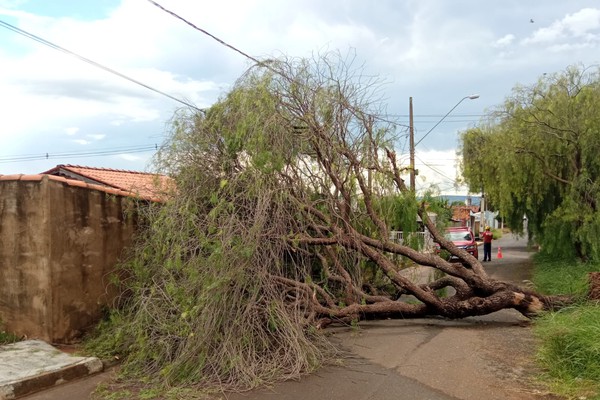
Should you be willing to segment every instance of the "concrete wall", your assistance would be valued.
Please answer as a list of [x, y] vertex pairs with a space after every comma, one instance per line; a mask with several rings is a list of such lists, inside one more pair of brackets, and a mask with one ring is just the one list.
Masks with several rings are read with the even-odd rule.
[[131, 243], [135, 225], [133, 218], [127, 217], [126, 208], [131, 206], [131, 200], [127, 197], [89, 188], [60, 178], [35, 175], [29, 177], [21, 176], [17, 179], [0, 179], [0, 319], [5, 330], [54, 343], [69, 343], [100, 319], [103, 307], [113, 300], [117, 290], [109, 284], [109, 276], [122, 254], [125, 247]]

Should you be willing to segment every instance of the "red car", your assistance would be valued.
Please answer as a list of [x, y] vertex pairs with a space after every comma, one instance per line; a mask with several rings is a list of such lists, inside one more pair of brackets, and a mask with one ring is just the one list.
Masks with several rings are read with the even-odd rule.
[[[451, 227], [446, 229], [445, 238], [453, 242], [457, 247], [465, 250], [477, 259], [478, 257], [478, 247], [473, 234], [472, 230], [468, 227]], [[437, 245], [438, 251], [439, 253], [439, 245]]]

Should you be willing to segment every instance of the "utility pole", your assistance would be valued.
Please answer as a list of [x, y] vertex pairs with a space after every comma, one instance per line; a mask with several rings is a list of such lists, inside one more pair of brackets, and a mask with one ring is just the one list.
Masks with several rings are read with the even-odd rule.
[[412, 97], [409, 97], [409, 135], [410, 157], [410, 190], [414, 192], [416, 191], [415, 184], [415, 177], [416, 173], [415, 168], [415, 152], [414, 133], [413, 108]]
[[479, 229], [480, 235], [484, 230], [486, 225], [485, 218], [485, 206], [486, 208], [485, 196], [483, 186], [482, 187], [481, 201], [480, 208], [480, 224]]

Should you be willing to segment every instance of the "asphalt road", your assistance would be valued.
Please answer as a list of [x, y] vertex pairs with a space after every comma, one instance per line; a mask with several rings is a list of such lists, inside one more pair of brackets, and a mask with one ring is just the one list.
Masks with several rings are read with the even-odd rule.
[[[532, 262], [531, 257], [534, 251], [527, 247], [527, 238], [507, 233], [501, 239], [492, 241], [492, 261], [488, 262], [482, 263], [487, 273], [493, 278], [506, 281], [520, 285], [526, 283], [531, 279], [532, 273]], [[480, 262], [483, 257], [483, 250], [481, 247], [480, 256]], [[499, 248], [503, 258], [499, 258]]]
[[[323, 368], [319, 372], [296, 381], [287, 381], [267, 389], [215, 397], [233, 400], [279, 399], [284, 400], [316, 399], [407, 400], [421, 399], [442, 400], [506, 400], [559, 399], [537, 385], [531, 378], [536, 369], [532, 361], [535, 343], [528, 320], [514, 310], [503, 310], [486, 316], [459, 320], [447, 320], [439, 318], [423, 319], [371, 321], [361, 323], [361, 328], [339, 327], [330, 329], [333, 339], [347, 351], [339, 359], [337, 365]], [[520, 284], [531, 277], [530, 252], [526, 249], [527, 241], [508, 234], [493, 243], [492, 261], [484, 264], [485, 269], [492, 277]], [[56, 387], [25, 398], [31, 400], [87, 399], [98, 383], [110, 381], [112, 371]], [[498, 246], [502, 249], [502, 259], [497, 258]]]

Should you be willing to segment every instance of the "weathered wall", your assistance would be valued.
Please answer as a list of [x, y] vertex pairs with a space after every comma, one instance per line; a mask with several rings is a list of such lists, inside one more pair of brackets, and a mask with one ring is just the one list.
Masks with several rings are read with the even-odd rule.
[[5, 329], [19, 334], [52, 342], [69, 342], [78, 337], [101, 317], [102, 310], [116, 295], [115, 289], [110, 285], [109, 276], [126, 246], [131, 242], [134, 229], [134, 220], [127, 216], [125, 208], [131, 204], [129, 198], [66, 183], [45, 176], [35, 180], [0, 180], [0, 317]]
[[51, 331], [51, 282], [49, 266], [50, 262], [50, 243], [48, 239], [46, 217], [47, 206], [44, 200], [45, 188], [37, 182], [1, 181], [0, 186], [0, 319], [6, 329], [33, 337], [48, 338], [47, 332]]

